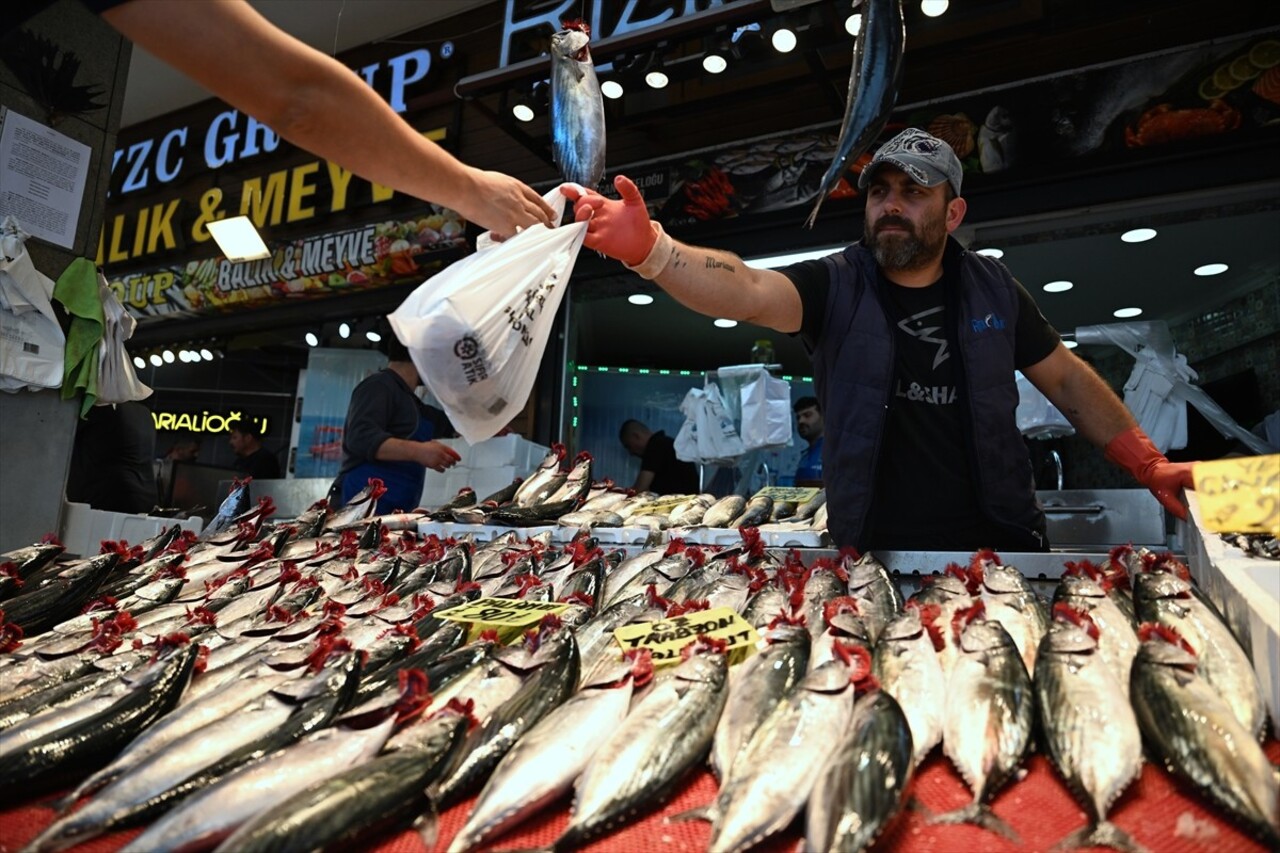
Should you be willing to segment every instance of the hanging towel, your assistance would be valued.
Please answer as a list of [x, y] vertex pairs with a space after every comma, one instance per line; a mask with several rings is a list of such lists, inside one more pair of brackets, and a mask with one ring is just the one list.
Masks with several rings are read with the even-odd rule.
[[22, 232], [16, 220], [9, 216], [0, 227], [0, 391], [15, 392], [21, 389], [59, 388], [63, 378], [65, 337], [51, 304], [54, 282], [35, 269], [24, 243], [27, 235]]
[[128, 313], [110, 288], [104, 276], [98, 272], [98, 289], [105, 320], [105, 328], [100, 354], [98, 397], [96, 405], [101, 406], [141, 400], [151, 395], [153, 390], [137, 379], [133, 364], [125, 348], [125, 343], [132, 335], [136, 326], [136, 320]]
[[66, 343], [62, 399], [72, 399], [79, 391], [84, 394], [81, 406], [81, 418], [85, 417], [96, 401], [99, 372], [99, 350], [104, 331], [104, 313], [98, 290], [97, 272], [93, 263], [86, 258], [76, 258], [57, 279], [53, 297], [63, 304], [71, 318]]

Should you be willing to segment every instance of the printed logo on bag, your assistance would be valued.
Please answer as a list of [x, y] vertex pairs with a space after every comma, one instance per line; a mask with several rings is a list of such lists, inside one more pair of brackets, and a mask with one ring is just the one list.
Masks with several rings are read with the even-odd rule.
[[523, 344], [527, 347], [532, 344], [531, 325], [544, 305], [548, 296], [555, 288], [557, 277], [554, 273], [539, 287], [526, 289], [523, 294], [524, 302], [523, 306], [514, 308], [508, 305], [504, 310], [507, 317], [507, 321], [513, 331], [519, 334]]
[[479, 352], [479, 346], [474, 338], [468, 336], [459, 340], [454, 347], [454, 352], [460, 359], [467, 360], [474, 359]]
[[454, 343], [453, 351], [460, 360], [463, 375], [469, 385], [473, 385], [489, 378], [489, 374], [479, 343], [474, 337], [466, 336]]

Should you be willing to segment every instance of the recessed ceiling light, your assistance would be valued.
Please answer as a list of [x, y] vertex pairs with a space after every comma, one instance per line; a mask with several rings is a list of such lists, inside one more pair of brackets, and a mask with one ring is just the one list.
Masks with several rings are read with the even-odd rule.
[[344, 322], [340, 324], [338, 329], [340, 337], [344, 339], [349, 338], [351, 333], [351, 329], [348, 323]]
[[733, 328], [738, 324], [736, 320], [721, 318], [714, 320], [714, 326], [721, 328]]
[[153, 366], [157, 367], [161, 366], [164, 362], [160, 355], [155, 353], [151, 353], [149, 357], [149, 361]]
[[977, 254], [997, 259], [1002, 258], [1005, 252], [1002, 249], [991, 247], [976, 250], [976, 254]]
[[1063, 341], [1064, 346], [1068, 349], [1074, 349], [1078, 346], [1078, 342], [1073, 340]]
[[312, 347], [318, 346], [319, 342], [317, 335], [313, 332], [307, 332], [305, 335], [305, 340], [308, 345]]
[[166, 350], [160, 355], [165, 363], [170, 364], [174, 363], [175, 359], [175, 354], [170, 350]]
[[213, 361], [214, 357], [213, 353], [207, 348], [202, 348], [200, 351], [201, 358], [206, 361]]
[[1064, 280], [1060, 280], [1047, 283], [1043, 286], [1043, 290], [1050, 293], [1056, 293], [1065, 292], [1071, 290], [1074, 286], [1072, 282]]
[[861, 14], [851, 14], [846, 20], [844, 26], [847, 32], [852, 36], [857, 36], [860, 32], [862, 24]]
[[797, 39], [795, 33], [786, 27], [782, 27], [775, 31], [771, 37], [771, 42], [776, 51], [783, 53], [789, 53], [797, 46]]
[[1113, 312], [1113, 316], [1122, 319], [1126, 319], [1136, 317], [1142, 314], [1143, 310], [1137, 307], [1130, 307], [1119, 309]]
[[923, 14], [929, 17], [937, 17], [945, 13], [949, 7], [949, 0], [921, 0], [921, 10]]
[[1198, 276], [1211, 276], [1221, 274], [1229, 269], [1228, 265], [1223, 263], [1212, 263], [1197, 267], [1193, 273]]
[[534, 116], [534, 111], [528, 104], [522, 103], [518, 103], [512, 107], [512, 113], [516, 119], [522, 122], [528, 122], [533, 120]]
[[666, 87], [669, 82], [668, 76], [663, 71], [650, 71], [645, 76], [645, 81], [651, 88], [660, 89]]
[[137, 369], [145, 369], [147, 363], [142, 357], [138, 356], [133, 356], [133, 363]]
[[1119, 239], [1127, 243], [1133, 243], [1144, 242], [1153, 239], [1157, 234], [1156, 229], [1146, 228], [1138, 228], [1124, 232]]
[[628, 300], [632, 305], [643, 306], [652, 304], [654, 302], [654, 298], [652, 295], [643, 293], [637, 293], [629, 296]]
[[381, 335], [374, 331], [367, 331], [366, 334], [366, 338], [371, 342], [381, 342]]
[[189, 362], [189, 355], [188, 351], [184, 350], [180, 350], [177, 354], [177, 358], [179, 362], [185, 363]]
[[717, 74], [722, 73], [727, 67], [727, 61], [724, 57], [717, 54], [707, 54], [702, 61], [702, 66], [708, 73]]
[[601, 92], [604, 97], [611, 99], [617, 99], [623, 96], [624, 90], [621, 84], [614, 80], [605, 80], [601, 85]]

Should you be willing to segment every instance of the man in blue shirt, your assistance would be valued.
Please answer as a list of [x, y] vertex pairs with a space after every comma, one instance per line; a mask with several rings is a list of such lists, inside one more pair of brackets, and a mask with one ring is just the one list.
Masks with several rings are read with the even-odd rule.
[[824, 422], [819, 402], [815, 397], [807, 396], [797, 399], [793, 405], [798, 435], [808, 442], [808, 447], [800, 457], [795, 476], [795, 486], [822, 487], [822, 457]]

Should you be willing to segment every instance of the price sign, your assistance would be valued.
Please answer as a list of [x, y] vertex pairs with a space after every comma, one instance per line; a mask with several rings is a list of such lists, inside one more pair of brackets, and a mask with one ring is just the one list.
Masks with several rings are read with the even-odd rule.
[[679, 495], [659, 501], [655, 501], [641, 505], [632, 515], [632, 517], [655, 514], [660, 515], [667, 515], [676, 507], [692, 499], [696, 495]]
[[462, 604], [434, 614], [440, 618], [450, 621], [469, 624], [468, 641], [473, 641], [485, 630], [496, 630], [502, 643], [508, 643], [518, 638], [527, 630], [536, 626], [547, 613], [560, 614], [570, 606], [565, 602], [545, 602], [493, 597], [486, 597]]
[[794, 503], [798, 506], [811, 500], [822, 490], [816, 487], [775, 487], [766, 487], [757, 492], [755, 496], [768, 496], [776, 503], [785, 501]]
[[1236, 458], [1196, 463], [1193, 467], [1193, 474], [1203, 522], [1209, 529], [1219, 532], [1280, 534], [1280, 454], [1263, 456]]
[[654, 666], [677, 664], [682, 660], [681, 651], [701, 635], [726, 641], [731, 664], [745, 659], [754, 653], [759, 637], [753, 626], [728, 606], [702, 611], [696, 611], [667, 619], [623, 626], [614, 631], [615, 639], [624, 651], [645, 648], [650, 649]]

